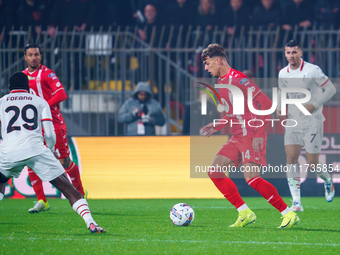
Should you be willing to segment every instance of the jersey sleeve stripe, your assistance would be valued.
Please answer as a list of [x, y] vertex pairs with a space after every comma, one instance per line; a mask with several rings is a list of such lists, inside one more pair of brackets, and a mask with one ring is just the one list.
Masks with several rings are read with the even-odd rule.
[[259, 90], [252, 98], [253, 100], [260, 91], [261, 93], [261, 90]]
[[52, 119], [46, 118], [47, 119], [42, 119], [42, 121], [54, 121]]
[[325, 85], [330, 79], [328, 78], [324, 83], [320, 85], [321, 87]]
[[63, 90], [64, 90], [64, 88], [60, 88], [54, 92], [53, 95], [57, 93], [58, 91]]

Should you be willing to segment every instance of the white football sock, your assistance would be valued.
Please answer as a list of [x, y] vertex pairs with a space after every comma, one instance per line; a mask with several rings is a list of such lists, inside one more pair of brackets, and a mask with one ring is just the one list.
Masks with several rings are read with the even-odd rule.
[[72, 205], [72, 207], [84, 220], [88, 228], [92, 222], [94, 225], [97, 225], [93, 218], [92, 217], [91, 213], [88, 206], [86, 199], [83, 198], [78, 200]]
[[301, 203], [300, 186], [301, 183], [300, 178], [300, 173], [299, 164], [287, 164], [288, 171], [287, 172], [287, 179], [290, 191], [294, 202], [298, 202]]
[[249, 208], [248, 207], [246, 204], [247, 203], [245, 203], [236, 209], [238, 210], [236, 211], [240, 212]]
[[316, 172], [317, 175], [327, 183], [331, 181], [331, 176], [328, 171], [328, 169], [322, 169], [321, 167], [317, 167], [315, 172]]
[[290, 212], [290, 210], [288, 206], [287, 208], [282, 211], [281, 214], [283, 216], [288, 213]]
[[0, 193], [0, 200], [1, 202], [4, 196], [4, 194]]

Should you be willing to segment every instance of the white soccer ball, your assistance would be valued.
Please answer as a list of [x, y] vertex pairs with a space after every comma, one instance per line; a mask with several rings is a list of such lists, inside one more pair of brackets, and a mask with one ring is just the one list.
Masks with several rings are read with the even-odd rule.
[[187, 226], [191, 224], [193, 222], [194, 218], [194, 211], [190, 205], [183, 203], [179, 203], [175, 205], [174, 205], [171, 210], [170, 213], [170, 218], [173, 224], [177, 226]]

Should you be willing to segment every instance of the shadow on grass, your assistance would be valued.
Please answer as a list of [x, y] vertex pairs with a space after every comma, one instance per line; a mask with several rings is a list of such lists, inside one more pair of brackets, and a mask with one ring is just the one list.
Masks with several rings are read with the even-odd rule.
[[135, 214], [121, 214], [106, 212], [108, 213], [98, 212], [92, 212], [91, 214], [95, 216], [96, 215], [111, 216], [122, 216], [137, 217], [147, 217], [151, 215]]
[[231, 228], [229, 229], [238, 230], [254, 229], [259, 230], [268, 230], [287, 231], [295, 231], [314, 232], [323, 232], [336, 233], [340, 233], [340, 230], [330, 229], [316, 229], [304, 228], [300, 226], [294, 226], [290, 228], [285, 229], [275, 228], [274, 228], [267, 226], [268, 227], [264, 226], [253, 225], [248, 227], [242, 228]]

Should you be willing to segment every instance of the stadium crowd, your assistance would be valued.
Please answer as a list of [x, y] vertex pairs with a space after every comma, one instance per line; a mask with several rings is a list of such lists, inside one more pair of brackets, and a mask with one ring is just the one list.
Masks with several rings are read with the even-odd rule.
[[54, 35], [56, 26], [62, 29], [66, 27], [75, 28], [79, 31], [93, 27], [98, 30], [101, 25], [105, 28], [110, 26], [159, 25], [172, 25], [177, 26], [182, 25], [186, 26], [190, 25], [203, 27], [207, 29], [211, 29], [216, 26], [221, 27], [228, 26], [228, 32], [233, 33], [233, 27], [254, 25], [267, 27], [280, 25], [284, 30], [290, 30], [295, 26], [304, 27], [321, 26], [325, 28], [339, 28], [340, 20], [340, 1], [336, 0], [152, 0], [129, 0], [125, 1], [113, 0], [0, 0], [0, 32], [4, 26], [8, 30], [14, 27], [18, 29], [21, 25], [24, 29], [29, 26], [35, 27], [35, 32], [39, 33], [43, 29], [49, 28], [49, 34]]

